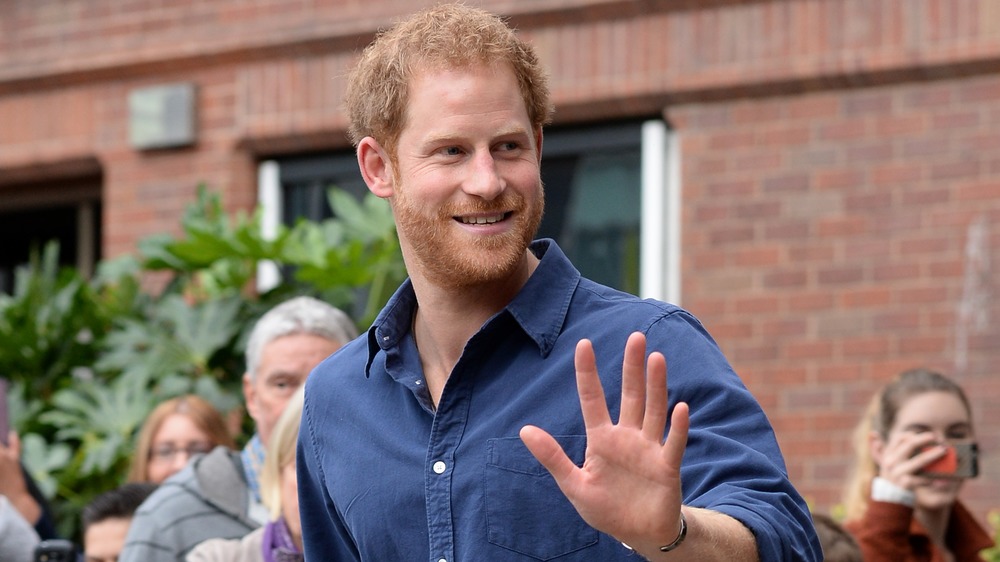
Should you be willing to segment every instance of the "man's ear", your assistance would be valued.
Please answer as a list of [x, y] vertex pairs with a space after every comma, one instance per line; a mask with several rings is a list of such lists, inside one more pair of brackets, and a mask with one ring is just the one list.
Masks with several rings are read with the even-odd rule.
[[536, 148], [537, 158], [540, 165], [542, 159], [542, 155], [543, 135], [542, 129], [540, 126], [536, 128], [535, 134]]
[[256, 389], [249, 373], [244, 373], [242, 381], [242, 388], [244, 396], [246, 410], [252, 419], [256, 420], [258, 412], [256, 398]]
[[364, 137], [357, 146], [357, 156], [360, 171], [365, 182], [372, 193], [381, 198], [388, 198], [393, 194], [394, 182], [394, 174], [388, 154], [382, 146], [372, 137]]

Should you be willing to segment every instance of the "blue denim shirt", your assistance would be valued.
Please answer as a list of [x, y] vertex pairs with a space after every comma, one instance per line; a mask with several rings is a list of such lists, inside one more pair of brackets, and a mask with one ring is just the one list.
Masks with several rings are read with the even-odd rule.
[[518, 295], [471, 338], [445, 386], [436, 412], [431, 404], [410, 327], [416, 299], [409, 281], [400, 287], [366, 334], [324, 361], [308, 379], [298, 452], [299, 496], [306, 560], [394, 562], [401, 561], [634, 561], [638, 558], [617, 540], [587, 525], [517, 436], [524, 424], [535, 424], [555, 436], [572, 459], [582, 465], [587, 441], [575, 384], [574, 349], [580, 338], [592, 339], [612, 419], [618, 416], [622, 357], [626, 339], [634, 330], [646, 333], [649, 350], [661, 350], [667, 358], [669, 402], [687, 401], [691, 410], [691, 429], [681, 471], [684, 504], [721, 511], [743, 522], [755, 534], [762, 561], [810, 561], [823, 559], [806, 504], [790, 483], [769, 421], [696, 318], [675, 306], [622, 293], [583, 279], [554, 242], [542, 239], [531, 246], [541, 263]]

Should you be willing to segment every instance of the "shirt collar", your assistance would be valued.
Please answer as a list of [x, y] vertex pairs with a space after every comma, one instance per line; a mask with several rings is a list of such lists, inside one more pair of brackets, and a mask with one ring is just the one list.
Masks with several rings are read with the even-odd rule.
[[[537, 268], [513, 300], [505, 309], [537, 345], [541, 354], [545, 357], [550, 352], [564, 324], [572, 297], [581, 279], [580, 273], [552, 239], [541, 239], [532, 243], [528, 248], [540, 261]], [[410, 330], [416, 298], [411, 282], [408, 278], [397, 290], [380, 313], [368, 331], [368, 359], [365, 371], [366, 377], [370, 375], [370, 368], [378, 352], [395, 347]]]

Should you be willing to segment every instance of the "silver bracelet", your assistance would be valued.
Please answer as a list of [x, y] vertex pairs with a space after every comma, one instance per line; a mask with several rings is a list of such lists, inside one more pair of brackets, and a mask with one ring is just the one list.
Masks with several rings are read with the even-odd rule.
[[687, 531], [687, 522], [682, 510], [680, 513], [680, 527], [678, 535], [672, 542], [659, 548], [660, 552], [669, 552], [677, 548], [682, 544], [686, 537]]

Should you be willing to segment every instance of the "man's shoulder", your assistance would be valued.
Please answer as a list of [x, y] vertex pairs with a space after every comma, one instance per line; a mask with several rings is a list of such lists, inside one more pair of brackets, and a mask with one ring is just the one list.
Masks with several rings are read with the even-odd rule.
[[620, 312], [630, 312], [637, 315], [666, 316], [677, 314], [685, 316], [691, 316], [689, 312], [674, 304], [653, 298], [643, 298], [635, 295], [600, 283], [585, 277], [581, 277], [574, 299], [588, 301], [592, 303], [599, 302], [608, 308]]

